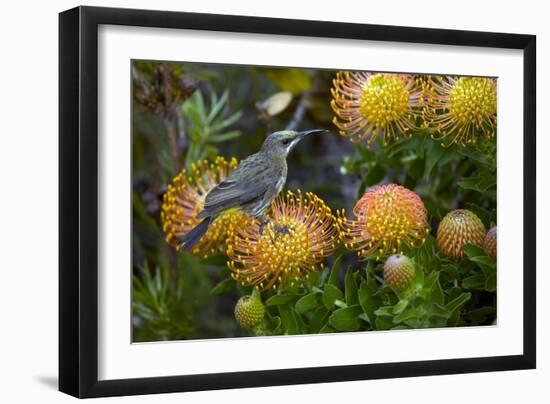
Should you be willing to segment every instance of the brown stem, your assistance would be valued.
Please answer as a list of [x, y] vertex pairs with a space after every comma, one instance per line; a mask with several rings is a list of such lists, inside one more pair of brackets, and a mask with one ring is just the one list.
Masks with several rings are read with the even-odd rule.
[[162, 120], [166, 129], [169, 141], [169, 145], [173, 160], [176, 168], [176, 172], [180, 171], [182, 167], [181, 162], [179, 156], [179, 151], [177, 143], [177, 137], [176, 133], [174, 120], [166, 117]]
[[308, 107], [307, 102], [311, 91], [304, 91], [301, 97], [293, 116], [291, 120], [288, 124], [285, 129], [288, 130], [295, 130], [301, 122], [304, 117], [306, 111]]

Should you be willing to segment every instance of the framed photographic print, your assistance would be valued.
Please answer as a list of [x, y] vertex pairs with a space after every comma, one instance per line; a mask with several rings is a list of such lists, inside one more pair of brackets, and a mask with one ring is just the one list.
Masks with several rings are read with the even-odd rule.
[[60, 13], [60, 390], [78, 397], [93, 397], [535, 368], [535, 36], [525, 35], [153, 11], [80, 7]]

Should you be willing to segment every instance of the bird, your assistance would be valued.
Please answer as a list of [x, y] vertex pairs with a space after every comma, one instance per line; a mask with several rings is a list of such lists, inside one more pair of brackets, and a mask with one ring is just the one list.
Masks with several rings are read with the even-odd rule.
[[202, 211], [198, 213], [196, 217], [203, 220], [178, 240], [178, 250], [185, 251], [192, 249], [207, 231], [210, 224], [214, 222], [219, 216], [229, 213], [240, 212], [252, 217], [260, 219], [259, 233], [262, 233], [264, 227], [268, 222], [265, 215], [266, 210], [283, 188], [286, 182], [288, 169], [286, 158], [292, 149], [306, 136], [327, 131], [323, 129], [313, 129], [299, 132], [292, 130], [277, 131], [270, 134], [265, 140], [258, 152], [241, 161], [234, 171], [207, 193]]

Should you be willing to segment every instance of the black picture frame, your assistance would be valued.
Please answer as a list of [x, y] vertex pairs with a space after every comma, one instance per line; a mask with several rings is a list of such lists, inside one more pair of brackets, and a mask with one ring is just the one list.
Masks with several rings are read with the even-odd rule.
[[[536, 220], [536, 36], [526, 35], [373, 25], [160, 11], [82, 7], [78, 7], [59, 14], [59, 234], [59, 390], [77, 397], [95, 397], [313, 383], [494, 371], [536, 368]], [[448, 45], [519, 49], [523, 50], [524, 70], [523, 116], [524, 222], [523, 247], [523, 351], [522, 355], [309, 368], [194, 375], [99, 381], [98, 376], [98, 72], [98, 28], [100, 24], [268, 34]]]

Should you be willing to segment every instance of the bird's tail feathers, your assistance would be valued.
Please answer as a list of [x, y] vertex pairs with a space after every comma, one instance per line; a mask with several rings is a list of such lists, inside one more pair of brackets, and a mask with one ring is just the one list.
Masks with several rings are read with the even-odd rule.
[[187, 251], [193, 248], [197, 244], [207, 231], [210, 224], [214, 219], [214, 217], [208, 217], [203, 220], [180, 239], [177, 246], [180, 251]]

